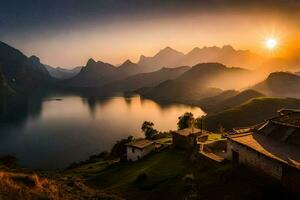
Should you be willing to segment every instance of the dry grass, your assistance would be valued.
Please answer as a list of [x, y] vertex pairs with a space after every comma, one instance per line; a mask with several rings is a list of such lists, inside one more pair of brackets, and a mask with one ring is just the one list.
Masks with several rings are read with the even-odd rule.
[[48, 199], [55, 200], [62, 200], [101, 199], [120, 199], [119, 197], [112, 195], [108, 195], [104, 193], [94, 189], [86, 185], [84, 181], [78, 177], [72, 176], [73, 177], [68, 176], [58, 173], [49, 173], [43, 175], [29, 172], [17, 171], [19, 172], [13, 171], [2, 170], [0, 173], [0, 200], [21, 200], [44, 200]]
[[30, 199], [50, 199], [57, 200], [62, 199], [58, 185], [51, 181], [45, 178], [41, 178], [35, 174], [29, 174], [17, 173], [1, 171], [0, 174], [0, 187], [1, 197], [4, 199], [25, 199], [23, 200]]

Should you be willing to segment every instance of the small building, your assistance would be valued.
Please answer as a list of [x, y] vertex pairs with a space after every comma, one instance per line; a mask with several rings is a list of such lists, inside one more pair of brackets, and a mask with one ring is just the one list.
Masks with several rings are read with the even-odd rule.
[[127, 160], [134, 161], [136, 161], [142, 158], [150, 153], [155, 150], [156, 147], [155, 142], [146, 139], [142, 139], [142, 138], [140, 139], [136, 139], [132, 141], [127, 144], [126, 152]]
[[294, 191], [300, 191], [300, 111], [296, 110], [280, 110], [279, 115], [266, 121], [266, 122], [254, 128], [244, 129], [241, 131], [236, 131], [236, 134], [228, 136], [226, 158], [235, 162], [238, 163], [253, 167], [258, 170], [263, 172], [280, 181], [290, 189]]
[[179, 149], [192, 150], [197, 147], [197, 143], [200, 141], [206, 141], [208, 138], [209, 133], [207, 131], [195, 128], [187, 128], [185, 129], [174, 131], [171, 132], [173, 141], [172, 142], [174, 147]]

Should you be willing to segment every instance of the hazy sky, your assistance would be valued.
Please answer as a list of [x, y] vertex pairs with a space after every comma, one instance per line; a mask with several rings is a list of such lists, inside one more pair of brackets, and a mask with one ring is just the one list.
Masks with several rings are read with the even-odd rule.
[[186, 53], [195, 47], [230, 44], [239, 49], [248, 49], [269, 56], [264, 44], [265, 39], [270, 36], [278, 38], [279, 46], [272, 54], [284, 56], [298, 48], [300, 28], [300, 0], [256, 0], [252, 1], [224, 0], [172, 0], [48, 0], [1, 0], [0, 13], [0, 39], [30, 55], [34, 54], [41, 58], [42, 62], [50, 65], [70, 67], [84, 65], [89, 58], [118, 64], [129, 58], [136, 62], [141, 54], [151, 56], [164, 47], [169, 46]]

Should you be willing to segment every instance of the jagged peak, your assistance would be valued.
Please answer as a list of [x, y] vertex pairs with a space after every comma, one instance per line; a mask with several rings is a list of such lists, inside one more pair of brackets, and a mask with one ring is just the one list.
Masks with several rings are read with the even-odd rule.
[[92, 58], [90, 58], [87, 63], [87, 67], [89, 65], [95, 64], [97, 62]]
[[128, 59], [121, 65], [134, 65], [136, 63], [134, 63], [129, 59]]
[[166, 47], [165, 48], [160, 50], [155, 56], [169, 54], [173, 54], [174, 53], [178, 54], [182, 54], [182, 53], [168, 46]]

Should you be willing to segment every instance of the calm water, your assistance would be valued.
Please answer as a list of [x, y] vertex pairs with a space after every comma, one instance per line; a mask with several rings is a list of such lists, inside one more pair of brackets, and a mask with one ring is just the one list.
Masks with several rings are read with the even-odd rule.
[[200, 108], [183, 105], [174, 105], [162, 106], [150, 100], [145, 100], [138, 97], [132, 97], [128, 98], [120, 97], [115, 97], [100, 99], [88, 99], [75, 96], [54, 96], [37, 100], [29, 100], [26, 104], [26, 108], [18, 108], [13, 111], [9, 111], [14, 117], [9, 118], [13, 123], [8, 122], [0, 124], [0, 154], [6, 154], [15, 155], [18, 159], [19, 163], [25, 166], [35, 168], [60, 168], [68, 166], [71, 162], [87, 159], [90, 155], [98, 153], [105, 150], [109, 150], [117, 140], [131, 135], [138, 137], [143, 136], [140, 129], [142, 122], [146, 120], [154, 122], [155, 126], [158, 130], [166, 130], [176, 129], [177, 120], [180, 115], [187, 111], [193, 112], [195, 116], [200, 116], [204, 114]]

